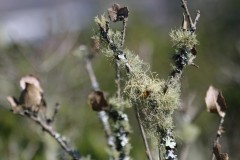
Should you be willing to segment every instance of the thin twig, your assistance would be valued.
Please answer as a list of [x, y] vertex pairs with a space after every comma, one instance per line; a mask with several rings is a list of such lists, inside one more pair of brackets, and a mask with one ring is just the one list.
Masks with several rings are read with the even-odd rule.
[[[107, 143], [109, 147], [113, 150], [115, 150], [114, 137], [113, 139], [112, 133], [108, 119], [109, 119], [108, 114], [104, 111], [100, 111], [99, 113], [98, 111], [98, 116], [103, 126], [105, 133], [108, 142]], [[91, 82], [92, 87], [94, 91], [99, 91], [100, 89], [99, 85], [97, 81], [96, 77], [92, 68], [91, 60], [89, 59], [88, 54], [85, 60], [85, 65], [87, 66], [85, 66]]]
[[197, 10], [197, 14], [193, 25], [196, 31], [196, 26], [200, 18], [200, 10]]
[[138, 121], [139, 129], [140, 127], [142, 137], [144, 142], [146, 153], [148, 160], [153, 160], [152, 157], [149, 146], [145, 132], [143, 127], [141, 123], [140, 115], [137, 107], [135, 105], [134, 107], [135, 111], [137, 120]]
[[[222, 117], [221, 118], [217, 132], [216, 138], [215, 138], [213, 146], [214, 147], [217, 142], [218, 144], [221, 136], [222, 136], [223, 130], [222, 132], [224, 120], [224, 116]], [[214, 152], [212, 155], [212, 160], [216, 159], [215, 158]]]
[[59, 108], [59, 103], [56, 103], [54, 109], [54, 111], [51, 118], [47, 119], [47, 122], [49, 125], [53, 123], [55, 119], [60, 107]]
[[190, 28], [194, 30], [196, 30], [194, 28], [193, 21], [192, 21], [190, 13], [187, 6], [187, 1], [185, 0], [181, 0], [183, 9], [184, 9], [186, 15], [189, 23], [190, 24]]
[[86, 57], [85, 62], [85, 66], [89, 76], [91, 82], [92, 88], [92, 89], [96, 91], [100, 90], [99, 85], [96, 79], [96, 77], [94, 73], [92, 67], [91, 62], [88, 57], [87, 59]]
[[78, 152], [70, 147], [67, 143], [64, 137], [59, 133], [53, 130], [52, 126], [48, 125], [47, 122], [42, 120], [39, 116], [35, 116], [32, 114], [26, 111], [20, 110], [19, 112], [15, 112], [15, 114], [25, 117], [29, 118], [30, 119], [42, 127], [43, 131], [47, 133], [56, 140], [63, 150], [65, 150], [73, 159], [74, 160], [79, 160], [80, 158], [80, 156]]
[[123, 28], [121, 32], [122, 34], [121, 47], [123, 47], [125, 39], [126, 28], [127, 26], [126, 19], [123, 19], [122, 24], [123, 22]]
[[115, 83], [117, 87], [117, 97], [120, 102], [121, 99], [121, 79], [120, 70], [119, 66], [120, 68], [120, 64], [116, 59], [115, 62], [115, 72], [116, 76], [115, 77]]

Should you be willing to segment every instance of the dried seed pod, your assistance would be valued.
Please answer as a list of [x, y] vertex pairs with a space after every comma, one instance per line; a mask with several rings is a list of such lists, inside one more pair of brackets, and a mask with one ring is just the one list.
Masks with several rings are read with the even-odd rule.
[[225, 100], [222, 94], [222, 92], [212, 86], [210, 86], [207, 92], [205, 99], [206, 107], [207, 107], [207, 111], [213, 113], [217, 113], [220, 117], [224, 117], [226, 113], [226, 109], [227, 109]]
[[121, 9], [119, 4], [115, 4], [110, 8], [108, 10], [108, 14], [110, 21], [115, 22], [120, 21], [127, 20], [129, 14], [129, 10], [128, 7], [122, 7]]
[[89, 103], [94, 111], [99, 111], [106, 110], [108, 105], [107, 101], [106, 100], [102, 91], [92, 91], [94, 92], [90, 93], [88, 97]]
[[38, 78], [32, 75], [28, 75], [26, 76], [21, 78], [20, 82], [20, 86], [22, 90], [19, 100], [19, 105], [21, 105], [24, 109], [28, 109], [34, 112], [38, 112], [40, 109], [44, 109], [44, 111], [46, 107], [46, 103], [44, 99], [43, 98], [43, 91], [40, 85], [40, 82]]

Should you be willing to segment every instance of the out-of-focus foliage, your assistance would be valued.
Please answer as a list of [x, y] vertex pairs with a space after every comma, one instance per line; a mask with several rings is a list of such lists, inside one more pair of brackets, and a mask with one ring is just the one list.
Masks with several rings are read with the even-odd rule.
[[[54, 160], [54, 158], [63, 157], [63, 153], [58, 147], [56, 143], [37, 126], [26, 119], [14, 115], [8, 111], [8, 105], [5, 97], [9, 95], [16, 95], [19, 86], [18, 82], [21, 76], [31, 73], [37, 75], [41, 80], [48, 106], [49, 114], [51, 114], [54, 104], [59, 101], [61, 107], [57, 116], [55, 123], [56, 130], [69, 138], [70, 143], [76, 146], [83, 155], [91, 154], [93, 159], [106, 159], [107, 156], [104, 149], [106, 143], [103, 131], [96, 115], [87, 104], [87, 96], [91, 91], [91, 85], [84, 68], [84, 62], [72, 54], [80, 44], [90, 45], [90, 38], [95, 26], [91, 23], [83, 28], [66, 33], [52, 34], [41, 41], [10, 43], [6, 44], [0, 42], [0, 106], [0, 159], [20, 159], [24, 160], [31, 159], [37, 160], [48, 159]], [[189, 154], [186, 159], [193, 159], [197, 160], [210, 159], [213, 141], [217, 130], [219, 120], [216, 116], [208, 114], [205, 110], [204, 98], [206, 90], [210, 84], [222, 89], [228, 108], [224, 124], [226, 131], [221, 140], [222, 149], [229, 154], [230, 159], [239, 159], [239, 132], [240, 94], [239, 90], [240, 86], [239, 66], [240, 56], [240, 41], [239, 34], [240, 0], [226, 1], [199, 0], [188, 2], [192, 15], [196, 9], [201, 10], [201, 18], [196, 32], [200, 45], [196, 47], [198, 52], [196, 62], [201, 68], [188, 68], [184, 74], [182, 81], [183, 85], [182, 110], [176, 113], [176, 127], [179, 134], [179, 152], [180, 156], [188, 146]], [[180, 2], [167, 0], [133, 1], [119, 2], [123, 5], [128, 5], [130, 10], [129, 21], [126, 34], [126, 44], [130, 50], [140, 55], [141, 58], [151, 63], [152, 70], [158, 73], [160, 77], [166, 78], [171, 68], [170, 63], [171, 56], [174, 51], [169, 38], [169, 32], [181, 25], [182, 12]], [[102, 89], [110, 95], [114, 94], [114, 76], [113, 67], [106, 58], [101, 55], [97, 55], [93, 62], [96, 75]], [[133, 132], [131, 139], [133, 148], [131, 154], [134, 159], [143, 159], [145, 152], [133, 110], [128, 109], [129, 117]], [[92, 3], [94, 10], [90, 11], [92, 15], [101, 12], [113, 4], [102, 2]], [[191, 123], [187, 120], [195, 108], [199, 109]], [[180, 135], [195, 134], [190, 140]], [[11, 37], [14, 41], [14, 33]], [[93, 21], [93, 16], [89, 21]]]

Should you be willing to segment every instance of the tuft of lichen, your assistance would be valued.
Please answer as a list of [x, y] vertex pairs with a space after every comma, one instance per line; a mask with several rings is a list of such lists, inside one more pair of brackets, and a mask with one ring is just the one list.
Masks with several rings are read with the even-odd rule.
[[133, 54], [129, 52], [126, 52], [128, 61], [132, 68], [132, 72], [128, 77], [128, 79], [125, 85], [124, 92], [129, 99], [132, 105], [138, 107], [141, 115], [143, 117], [141, 121], [146, 129], [151, 138], [152, 134], [153, 135], [159, 138], [163, 138], [167, 131], [168, 130], [173, 128], [172, 117], [173, 112], [177, 107], [179, 103], [180, 87], [179, 83], [172, 83], [169, 87], [168, 91], [164, 94], [164, 89], [166, 81], [158, 78], [158, 76], [153, 73], [149, 70], [149, 65], [140, 60], [138, 56]]
[[196, 38], [196, 34], [192, 32], [186, 30], [180, 29], [174, 29], [176, 30], [172, 30], [169, 35], [170, 35], [172, 43], [173, 43], [173, 47], [177, 48], [178, 49], [182, 48], [181, 49], [185, 48], [187, 49], [191, 49], [196, 45], [199, 43]]
[[101, 17], [96, 16], [94, 19], [94, 20], [96, 24], [101, 26], [102, 28], [106, 29], [106, 24], [107, 20], [105, 16], [103, 15], [99, 16]]

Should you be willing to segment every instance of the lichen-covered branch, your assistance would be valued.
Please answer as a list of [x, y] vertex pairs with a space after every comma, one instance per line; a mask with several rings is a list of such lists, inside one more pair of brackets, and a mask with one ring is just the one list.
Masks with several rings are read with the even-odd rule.
[[[104, 16], [94, 19], [99, 27], [99, 33], [97, 36], [101, 41], [101, 50], [106, 56], [119, 61], [121, 66], [127, 67], [127, 76], [125, 78], [123, 93], [128, 97], [130, 102], [133, 107], [137, 107], [141, 116], [141, 124], [146, 129], [148, 137], [156, 137], [161, 150], [161, 158], [174, 160], [178, 157], [175, 155], [176, 145], [174, 138], [172, 117], [173, 111], [179, 106], [180, 88], [180, 79], [184, 68], [188, 65], [192, 65], [197, 66], [192, 62], [196, 56], [196, 46], [198, 43], [196, 39], [195, 31], [196, 27], [192, 27], [198, 22], [200, 15], [199, 11], [193, 25], [193, 23], [184, 0], [184, 9], [188, 18], [188, 21], [185, 20], [184, 25], [185, 29], [173, 30], [170, 34], [176, 52], [173, 57], [173, 69], [167, 81], [160, 79], [149, 70], [149, 66], [128, 50], [121, 47], [122, 41], [120, 32], [111, 30], [109, 26], [109, 21]], [[117, 15], [111, 14], [110, 18], [116, 20]], [[185, 27], [189, 25], [189, 28]]]
[[[168, 80], [164, 89], [165, 94], [168, 90], [169, 86], [173, 85], [178, 85], [180, 80], [182, 76], [183, 71], [186, 66], [191, 65], [196, 66], [193, 61], [196, 57], [197, 52], [196, 50], [196, 46], [198, 43], [195, 32], [197, 23], [199, 21], [200, 15], [200, 11], [197, 12], [197, 15], [195, 20], [193, 24], [193, 22], [185, 0], [181, 0], [182, 2], [182, 6], [184, 10], [182, 28], [177, 30], [172, 30], [170, 34], [173, 44], [173, 46], [176, 50], [174, 55], [173, 56], [173, 69], [170, 74]], [[176, 143], [171, 129], [169, 129], [162, 143], [165, 147], [166, 153], [165, 159], [168, 160], [173, 160], [177, 159], [177, 156], [175, 152], [176, 148]], [[187, 20], [186, 22], [185, 15], [187, 16]], [[169, 143], [167, 143], [166, 139], [167, 141], [168, 139]], [[166, 144], [171, 144], [170, 146]]]

